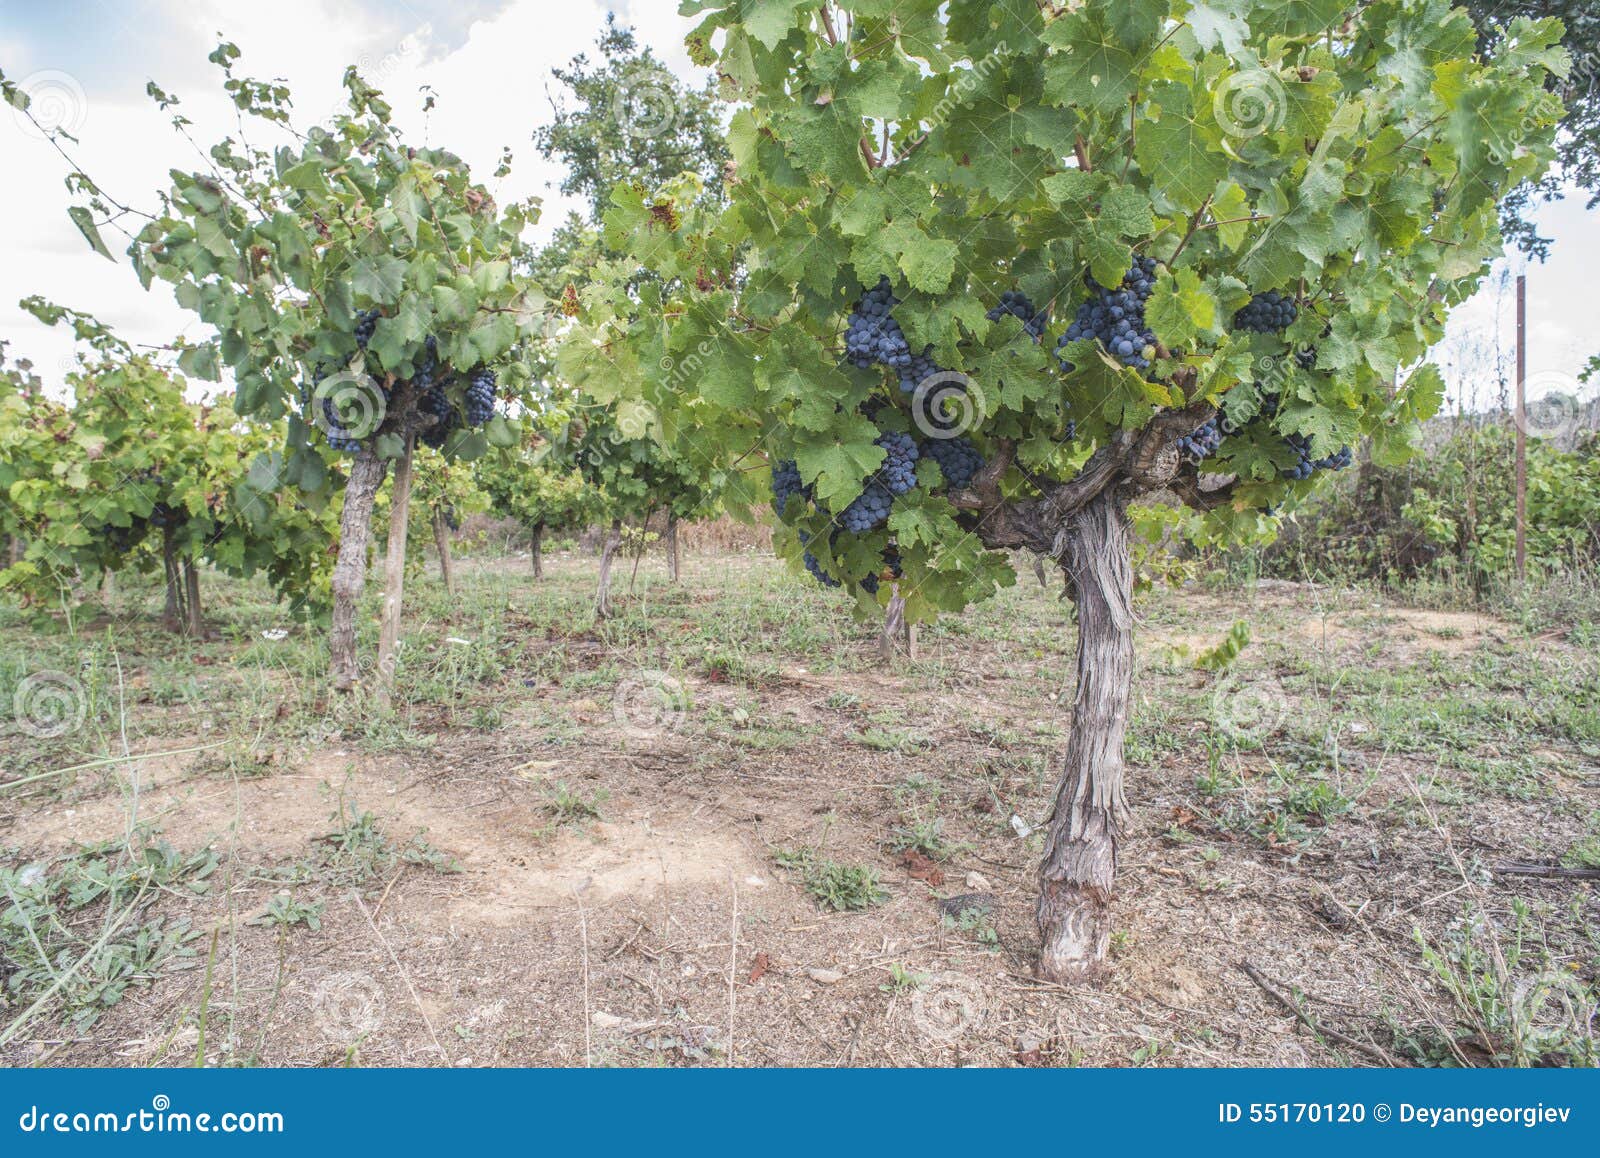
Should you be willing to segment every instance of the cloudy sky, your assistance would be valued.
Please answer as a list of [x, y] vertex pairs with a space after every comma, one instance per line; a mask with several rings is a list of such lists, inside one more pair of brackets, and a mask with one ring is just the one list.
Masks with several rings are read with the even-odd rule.
[[[197, 168], [200, 158], [143, 92], [149, 79], [180, 97], [195, 140], [208, 144], [235, 127], [206, 56], [222, 34], [242, 49], [239, 74], [288, 81], [301, 124], [320, 119], [340, 105], [340, 77], [350, 62], [387, 93], [406, 132], [430, 136], [464, 156], [481, 176], [490, 173], [506, 145], [516, 154], [514, 173], [494, 189], [501, 199], [543, 195], [546, 228], [563, 218], [570, 203], [553, 188], [561, 174], [531, 147], [531, 131], [550, 117], [550, 69], [591, 46], [606, 11], [615, 10], [676, 72], [693, 76], [681, 42], [690, 22], [676, 15], [677, 0], [289, 0], [245, 4], [211, 0], [0, 0], [0, 70], [33, 91], [40, 114], [67, 127], [81, 142], [72, 149], [83, 167], [113, 195], [134, 207], [150, 207], [170, 168]], [[117, 266], [92, 253], [66, 217], [65, 164], [21, 119], [0, 107], [0, 146], [7, 161], [0, 193], [0, 334], [15, 355], [31, 357], [47, 382], [58, 382], [70, 360], [71, 344], [62, 331], [46, 329], [16, 307], [19, 299], [32, 293], [96, 314], [134, 342], [165, 343], [178, 334], [205, 337], [204, 327], [174, 303], [165, 285], [143, 292], [121, 256], [126, 240], [107, 233]], [[1578, 197], [1544, 209], [1540, 224], [1557, 241], [1551, 261], [1529, 268], [1530, 368], [1536, 391], [1567, 384], [1600, 345], [1592, 260], [1600, 248], [1600, 212], [1586, 211]], [[1492, 402], [1497, 365], [1509, 366], [1514, 314], [1508, 286], [1493, 284], [1458, 313], [1441, 359], [1462, 398]], [[418, 89], [430, 85], [439, 103], [425, 120]], [[1524, 263], [1516, 259], [1500, 272], [1522, 272]], [[252, 128], [252, 137], [265, 144], [270, 136]]]

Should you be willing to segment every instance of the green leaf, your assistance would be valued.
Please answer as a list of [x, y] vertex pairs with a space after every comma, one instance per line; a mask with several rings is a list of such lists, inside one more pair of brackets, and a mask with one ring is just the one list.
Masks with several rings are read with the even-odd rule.
[[68, 215], [94, 250], [114, 263], [115, 259], [106, 246], [89, 210], [79, 205], [68, 208]]

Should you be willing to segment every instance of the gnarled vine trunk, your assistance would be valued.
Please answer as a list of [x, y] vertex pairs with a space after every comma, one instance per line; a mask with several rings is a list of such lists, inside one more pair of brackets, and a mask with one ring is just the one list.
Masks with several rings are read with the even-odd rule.
[[665, 545], [667, 556], [669, 576], [671, 582], [676, 583], [680, 581], [681, 567], [681, 557], [678, 533], [678, 520], [676, 515], [669, 512], [667, 520], [665, 535]]
[[886, 608], [884, 622], [879, 641], [880, 655], [885, 664], [891, 663], [898, 652], [902, 652], [911, 660], [917, 659], [917, 627], [915, 623], [908, 622], [905, 615], [905, 601], [896, 582], [892, 588], [891, 597]]
[[172, 526], [164, 526], [162, 530], [162, 555], [165, 585], [165, 602], [162, 620], [165, 630], [176, 633], [183, 630], [185, 617], [181, 570], [177, 557]]
[[333, 600], [329, 638], [331, 681], [335, 690], [348, 692], [358, 681], [356, 616], [367, 573], [367, 553], [371, 532], [371, 516], [376, 495], [386, 473], [386, 464], [371, 445], [364, 444], [354, 458], [345, 490], [341, 521], [338, 555], [331, 581]]
[[436, 549], [438, 554], [441, 576], [447, 592], [453, 596], [455, 589], [450, 539], [450, 531], [445, 511], [440, 508], [434, 510], [432, 518]]
[[387, 554], [385, 572], [385, 596], [381, 614], [378, 659], [378, 699], [386, 707], [393, 692], [399, 650], [409, 519], [409, 506], [412, 488], [415, 435], [407, 433], [403, 455], [395, 463], [390, 506], [390, 524], [387, 537]]
[[621, 545], [621, 519], [613, 519], [603, 546], [595, 608], [595, 616], [600, 619], [610, 618], [612, 612], [610, 597], [611, 570], [615, 555]]
[[1076, 701], [1065, 766], [1058, 788], [1040, 875], [1041, 895], [1036, 909], [1041, 945], [1038, 970], [1041, 977], [1062, 983], [1091, 979], [1103, 967], [1111, 935], [1110, 907], [1124, 803], [1124, 743], [1133, 666], [1132, 569], [1125, 502], [1113, 486], [1100, 493], [1074, 515], [1066, 536], [1064, 561], [1076, 591], [1079, 628]]
[[542, 540], [546, 524], [541, 520], [534, 525], [531, 532], [531, 559], [533, 576], [537, 581], [543, 578], [542, 560]]

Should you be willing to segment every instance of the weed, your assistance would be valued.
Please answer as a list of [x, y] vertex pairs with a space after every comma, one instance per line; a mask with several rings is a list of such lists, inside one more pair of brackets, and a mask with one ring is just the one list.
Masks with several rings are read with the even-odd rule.
[[775, 863], [780, 867], [799, 872], [805, 890], [825, 907], [837, 911], [860, 911], [882, 903], [888, 899], [888, 893], [881, 887], [875, 870], [865, 866], [845, 865], [821, 855], [819, 851], [809, 847], [797, 849], [779, 849], [774, 854]]

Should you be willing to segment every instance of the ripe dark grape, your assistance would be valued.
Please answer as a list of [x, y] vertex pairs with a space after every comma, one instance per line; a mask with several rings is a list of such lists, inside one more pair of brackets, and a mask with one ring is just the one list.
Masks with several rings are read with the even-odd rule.
[[326, 396], [322, 401], [323, 416], [326, 424], [325, 433], [326, 440], [331, 448], [342, 453], [353, 453], [360, 450], [360, 441], [352, 436], [350, 432], [342, 423], [331, 398]]
[[902, 392], [910, 394], [914, 393], [919, 385], [928, 378], [944, 371], [928, 355], [932, 347], [928, 346], [921, 354], [913, 355], [908, 364], [899, 371], [899, 386]]
[[1297, 364], [1302, 370], [1313, 370], [1316, 365], [1318, 355], [1316, 346], [1311, 346], [1296, 352], [1294, 356]]
[[839, 516], [839, 524], [844, 530], [854, 533], [865, 533], [883, 524], [888, 518], [894, 497], [885, 485], [875, 480], [867, 483], [864, 490]]
[[1009, 315], [1019, 318], [1023, 323], [1025, 331], [1037, 342], [1041, 337], [1048, 322], [1048, 312], [1037, 310], [1026, 295], [1019, 291], [1005, 291], [1001, 295], [998, 305], [987, 311], [986, 316], [990, 321], [998, 321], [1002, 316]]
[[804, 484], [795, 461], [789, 460], [772, 464], [773, 507], [780, 518], [785, 514], [789, 501], [798, 496], [809, 502], [811, 498], [811, 488]]
[[1248, 304], [1235, 312], [1232, 329], [1250, 332], [1270, 333], [1281, 332], [1293, 324], [1298, 315], [1298, 308], [1293, 298], [1274, 291], [1267, 291], [1253, 296]]
[[964, 488], [984, 465], [984, 460], [970, 441], [965, 438], [950, 439], [929, 439], [922, 444], [921, 453], [937, 462], [944, 477], [946, 486], [951, 489]]
[[[1077, 308], [1073, 321], [1058, 341], [1058, 349], [1073, 341], [1095, 338], [1114, 357], [1125, 365], [1142, 371], [1149, 368], [1156, 336], [1145, 324], [1145, 304], [1154, 288], [1157, 266], [1152, 258], [1140, 257], [1135, 260], [1116, 289], [1106, 289], [1090, 275], [1085, 280], [1094, 295]], [[1072, 364], [1061, 358], [1063, 370], [1073, 370]]]
[[[899, 580], [903, 575], [901, 561], [897, 548], [893, 543], [884, 548], [882, 555], [884, 567], [894, 579]], [[870, 594], [877, 595], [881, 580], [881, 573], [875, 572], [864, 576], [860, 582], [860, 586]]]
[[903, 495], [914, 489], [917, 484], [915, 464], [920, 455], [915, 442], [910, 435], [898, 431], [882, 434], [875, 442], [887, 452], [877, 477], [887, 488], [892, 495]]
[[1217, 419], [1213, 418], [1187, 436], [1179, 440], [1180, 451], [1192, 461], [1198, 462], [1210, 456], [1221, 446], [1223, 435]]
[[882, 277], [876, 287], [864, 293], [853, 309], [846, 333], [846, 352], [849, 362], [861, 368], [869, 368], [876, 363], [898, 371], [911, 366], [911, 353], [903, 333], [891, 312], [896, 303], [888, 277]]
[[465, 395], [465, 417], [467, 425], [471, 427], [478, 427], [488, 422], [494, 413], [496, 377], [495, 372], [489, 369], [480, 369], [472, 374]]
[[1291, 433], [1284, 438], [1284, 444], [1296, 455], [1296, 463], [1291, 469], [1279, 471], [1283, 476], [1298, 481], [1309, 479], [1316, 469], [1310, 455], [1310, 443], [1307, 437], [1298, 433]]
[[1350, 446], [1345, 446], [1332, 455], [1316, 461], [1313, 465], [1317, 470], [1331, 470], [1336, 471], [1345, 469], [1353, 463], [1353, 454]]
[[835, 579], [822, 570], [818, 561], [813, 553], [808, 550], [804, 555], [804, 563], [807, 570], [822, 586], [829, 588], [836, 588], [841, 586], [840, 581]]
[[377, 308], [358, 313], [354, 333], [358, 346], [364, 351], [375, 331], [376, 322], [381, 316], [381, 312]]

